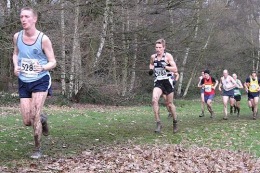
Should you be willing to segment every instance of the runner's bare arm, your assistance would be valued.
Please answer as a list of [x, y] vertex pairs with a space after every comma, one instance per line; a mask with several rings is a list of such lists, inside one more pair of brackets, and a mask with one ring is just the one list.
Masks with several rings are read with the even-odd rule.
[[175, 81], [178, 81], [179, 79], [179, 73], [177, 72], [174, 73], [175, 77]]
[[233, 77], [230, 76], [231, 81], [235, 87], [239, 88], [239, 86], [236, 81], [235, 81]]
[[238, 83], [239, 87], [237, 87], [241, 89], [244, 88], [240, 80], [238, 80]]
[[166, 56], [167, 59], [166, 60], [167, 63], [171, 65], [172, 66], [166, 66], [165, 69], [175, 73], [179, 72], [178, 71], [176, 64], [172, 56], [172, 55], [167, 53]]
[[199, 77], [199, 81], [197, 86], [200, 88], [202, 88], [201, 82], [203, 78]]
[[248, 92], [248, 88], [250, 84], [249, 82], [246, 82], [244, 83], [245, 91]]
[[18, 76], [20, 71], [20, 67], [18, 65], [18, 55], [19, 51], [17, 45], [17, 38], [19, 33], [16, 33], [13, 38], [13, 43], [14, 49], [13, 54], [13, 58], [14, 72], [15, 75]]
[[154, 67], [154, 56], [152, 55], [150, 59], [149, 69], [152, 69], [153, 71]]
[[221, 86], [222, 88], [222, 76], [219, 83], [219, 88], [218, 88], [220, 92], [222, 90]]
[[48, 63], [43, 66], [42, 65], [43, 70], [50, 70], [56, 67], [56, 60], [55, 58], [53, 49], [52, 44], [49, 38], [45, 35], [43, 36], [42, 47], [44, 52], [48, 59]]
[[215, 90], [218, 84], [219, 84], [218, 80], [214, 80], [216, 81], [214, 86], [213, 87]]

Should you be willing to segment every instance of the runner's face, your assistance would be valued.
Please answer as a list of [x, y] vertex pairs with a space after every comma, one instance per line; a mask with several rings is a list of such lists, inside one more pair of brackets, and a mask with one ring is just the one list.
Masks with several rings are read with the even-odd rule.
[[224, 77], [227, 77], [228, 76], [228, 72], [226, 71], [224, 71], [223, 74]]
[[32, 25], [33, 26], [34, 26], [37, 20], [37, 18], [33, 13], [32, 11], [28, 10], [22, 10], [20, 14], [20, 19], [23, 29], [30, 29]]
[[204, 72], [204, 77], [207, 79], [209, 79], [209, 74], [205, 73]]
[[162, 44], [157, 43], [155, 47], [157, 55], [162, 55], [163, 54], [165, 49]]
[[255, 78], [256, 78], [256, 73], [252, 73], [252, 77]]
[[235, 75], [232, 76], [234, 77], [232, 78], [237, 79], [237, 76]]

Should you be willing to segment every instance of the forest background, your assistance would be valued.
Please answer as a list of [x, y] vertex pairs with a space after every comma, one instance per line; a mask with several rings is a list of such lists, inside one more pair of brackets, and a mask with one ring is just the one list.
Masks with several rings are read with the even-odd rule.
[[84, 103], [111, 104], [121, 104], [146, 103], [150, 102], [153, 85], [153, 77], [148, 75], [150, 56], [155, 53], [154, 44], [157, 39], [162, 38], [166, 39], [166, 50], [173, 55], [179, 69], [180, 79], [176, 85], [176, 97], [190, 97], [200, 95], [197, 87], [198, 79], [202, 70], [209, 69], [213, 77], [220, 79], [223, 69], [228, 69], [230, 73], [236, 73], [243, 82], [253, 69], [259, 70], [260, 46], [260, 1], [256, 0], [130, 0], [69, 0], [0, 0], [0, 92], [5, 93], [12, 93], [17, 92], [17, 78], [13, 72], [12, 56], [13, 46], [12, 36], [21, 29], [19, 15], [21, 7], [28, 6], [33, 6], [39, 13], [37, 28], [49, 36], [52, 41], [58, 65], [52, 72], [54, 95], [66, 100]]

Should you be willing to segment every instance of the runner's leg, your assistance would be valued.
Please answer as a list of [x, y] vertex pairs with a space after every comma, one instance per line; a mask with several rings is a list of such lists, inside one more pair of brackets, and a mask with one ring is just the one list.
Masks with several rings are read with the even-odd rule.
[[20, 108], [23, 120], [24, 125], [27, 126], [31, 126], [32, 124], [32, 118], [30, 110], [31, 112], [31, 98], [21, 98], [20, 101]]
[[204, 116], [204, 112], [205, 108], [204, 109], [205, 106], [204, 93], [201, 93], [201, 113], [200, 117], [203, 117]]
[[222, 96], [224, 109], [224, 118], [222, 119], [227, 119], [227, 106], [229, 97], [227, 96]]
[[236, 101], [236, 102], [237, 116], [241, 115], [240, 114], [240, 101]]
[[207, 108], [211, 115], [211, 116], [209, 117], [214, 118], [214, 113], [212, 107], [212, 101], [213, 100], [209, 99], [207, 101]]
[[159, 111], [159, 101], [160, 97], [162, 94], [162, 90], [160, 88], [156, 87], [153, 90], [152, 103], [154, 114], [156, 123], [156, 127], [155, 132], [156, 132], [160, 133], [161, 129], [161, 125]]
[[173, 131], [175, 134], [178, 130], [177, 125], [177, 119], [176, 108], [174, 104], [173, 103], [173, 94], [174, 96], [173, 92], [169, 94], [166, 96], [166, 101], [171, 113], [173, 117]]
[[254, 97], [253, 103], [254, 101], [254, 108], [253, 117], [255, 120], [257, 115], [258, 109], [258, 105], [259, 97]]
[[155, 117], [155, 119], [157, 122], [160, 121], [159, 110], [159, 99], [162, 94], [162, 90], [160, 88], [156, 87], [153, 89], [152, 104]]
[[[233, 108], [236, 109], [235, 106], [235, 99], [232, 97], [228, 98], [230, 99], [230, 105], [231, 109], [230, 114], [233, 114]], [[234, 111], [234, 113], [235, 113], [235, 112]]]
[[32, 93], [31, 111], [31, 115], [33, 120], [34, 138], [35, 142], [35, 149], [40, 149], [41, 145], [40, 143], [41, 139], [42, 131], [42, 126], [40, 114], [41, 114], [43, 106], [47, 96], [47, 92], [35, 92], [37, 93]]

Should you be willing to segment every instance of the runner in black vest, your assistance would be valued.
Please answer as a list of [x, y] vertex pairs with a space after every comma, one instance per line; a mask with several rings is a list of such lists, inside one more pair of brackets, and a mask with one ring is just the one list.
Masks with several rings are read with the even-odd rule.
[[152, 104], [154, 112], [156, 123], [156, 127], [155, 132], [161, 133], [161, 125], [159, 113], [159, 105], [158, 103], [160, 98], [162, 94], [166, 94], [166, 104], [170, 111], [173, 116], [173, 133], [177, 132], [177, 120], [176, 109], [173, 103], [173, 84], [169, 79], [168, 72], [172, 72], [176, 73], [178, 72], [176, 64], [173, 59], [172, 55], [166, 52], [165, 51], [165, 41], [164, 39], [160, 39], [156, 41], [155, 50], [156, 48], [156, 54], [151, 55], [150, 64], [149, 69], [150, 67], [149, 75], [150, 73], [150, 75], [154, 73], [154, 86], [152, 100]]

